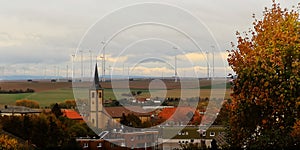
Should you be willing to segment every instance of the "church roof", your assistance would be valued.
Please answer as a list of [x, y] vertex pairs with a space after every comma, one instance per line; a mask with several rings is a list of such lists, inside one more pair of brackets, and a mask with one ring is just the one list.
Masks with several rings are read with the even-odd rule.
[[95, 66], [95, 70], [93, 84], [92, 88], [98, 89], [102, 89], [101, 84], [100, 86], [98, 71], [97, 62]]

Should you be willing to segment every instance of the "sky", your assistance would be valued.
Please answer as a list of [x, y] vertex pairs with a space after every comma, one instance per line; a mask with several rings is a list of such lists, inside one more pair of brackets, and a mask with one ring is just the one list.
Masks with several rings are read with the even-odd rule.
[[[256, 14], [257, 18], [261, 19], [264, 7], [271, 7], [272, 1], [268, 0], [181, 0], [75, 0], [53, 0], [49, 1], [29, 0], [24, 1], [10, 0], [11, 1], [1, 0], [0, 11], [0, 76], [21, 75], [34, 75], [88, 77], [92, 75], [94, 65], [97, 61], [101, 74], [103, 74], [103, 57], [105, 52], [105, 66], [106, 74], [121, 75], [174, 76], [176, 67], [179, 77], [207, 77], [207, 65], [211, 76], [221, 77], [233, 72], [228, 65], [226, 59], [228, 54], [226, 50], [231, 50], [231, 42], [236, 43], [236, 31], [246, 31], [252, 27], [252, 14]], [[299, 2], [280, 0], [281, 6], [289, 8]]]

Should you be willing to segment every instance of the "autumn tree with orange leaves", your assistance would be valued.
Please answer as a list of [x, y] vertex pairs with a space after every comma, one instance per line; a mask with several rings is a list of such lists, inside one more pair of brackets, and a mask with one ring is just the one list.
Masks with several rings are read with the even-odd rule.
[[232, 148], [263, 149], [283, 149], [298, 148], [300, 145], [294, 144], [300, 142], [292, 135], [294, 125], [297, 119], [297, 109], [295, 104], [300, 101], [300, 34], [299, 11], [299, 7], [295, 7], [291, 10], [283, 9], [273, 1], [272, 8], [265, 8], [262, 20], [258, 20], [253, 16], [255, 20], [253, 24], [255, 28], [243, 34], [237, 33], [238, 44], [230, 51], [228, 60], [229, 64], [238, 76], [234, 81], [231, 95], [232, 101], [229, 114], [229, 127], [228, 140]]

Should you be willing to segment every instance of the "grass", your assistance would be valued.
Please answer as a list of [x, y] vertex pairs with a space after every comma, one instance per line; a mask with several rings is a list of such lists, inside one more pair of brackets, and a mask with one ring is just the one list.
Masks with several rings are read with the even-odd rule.
[[21, 99], [23, 99], [31, 94], [27, 93], [23, 93], [21, 94], [0, 94], [0, 104], [5, 105], [11, 105], [15, 104], [15, 101]]
[[16, 94], [1, 94], [0, 97], [0, 104], [5, 105], [9, 104], [10, 105], [14, 104], [16, 100], [24, 99], [33, 100], [37, 101], [39, 103], [41, 107], [45, 107], [50, 106], [50, 104], [61, 102], [62, 102], [68, 99], [74, 99], [72, 90], [70, 89], [58, 89], [54, 90], [46, 91], [34, 93]]

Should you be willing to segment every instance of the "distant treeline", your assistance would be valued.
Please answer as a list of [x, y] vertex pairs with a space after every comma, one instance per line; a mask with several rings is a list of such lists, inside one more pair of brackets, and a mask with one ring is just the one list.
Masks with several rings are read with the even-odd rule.
[[26, 93], [32, 93], [36, 92], [32, 89], [28, 88], [25, 90], [21, 89], [17, 90], [18, 89], [8, 90], [2, 90], [0, 86], [0, 94], [11, 94]]

